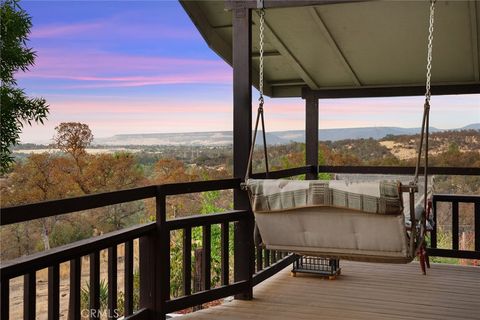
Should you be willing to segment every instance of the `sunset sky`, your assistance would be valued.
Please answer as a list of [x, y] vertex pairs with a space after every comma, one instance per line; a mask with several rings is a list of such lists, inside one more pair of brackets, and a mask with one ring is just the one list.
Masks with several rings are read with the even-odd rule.
[[[21, 5], [32, 16], [33, 26], [29, 43], [37, 52], [36, 64], [28, 73], [18, 73], [19, 84], [29, 95], [45, 97], [50, 105], [49, 120], [42, 126], [25, 127], [21, 142], [47, 142], [54, 135], [54, 127], [60, 123], [73, 121], [87, 123], [97, 138], [122, 133], [217, 131], [232, 129], [232, 69], [210, 50], [177, 1], [22, 1]], [[419, 127], [421, 119], [423, 97], [406, 97], [408, 98], [320, 100], [320, 126], [324, 128], [384, 126]], [[431, 125], [440, 128], [456, 128], [480, 121], [480, 95], [432, 97]], [[300, 99], [268, 99], [266, 104], [267, 131], [304, 129], [304, 102]], [[254, 101], [259, 96], [255, 90]]]

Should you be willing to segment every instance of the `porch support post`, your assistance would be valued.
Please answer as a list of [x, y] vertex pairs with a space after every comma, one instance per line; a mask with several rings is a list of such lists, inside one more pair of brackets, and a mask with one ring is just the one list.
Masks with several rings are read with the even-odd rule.
[[306, 165], [314, 166], [314, 170], [306, 175], [307, 180], [316, 180], [318, 177], [318, 142], [319, 138], [318, 134], [319, 128], [319, 103], [318, 99], [310, 90], [306, 90], [304, 96], [306, 108], [305, 126], [306, 158]]
[[[245, 6], [243, 1], [237, 1], [232, 13], [233, 27], [233, 112], [234, 119], [233, 128], [233, 169], [234, 177], [243, 179], [246, 171], [251, 142], [252, 121], [251, 58], [251, 10]], [[252, 287], [252, 277], [254, 270], [253, 218], [253, 213], [250, 212], [251, 217], [241, 222], [236, 222], [234, 230], [234, 281], [247, 280], [250, 284], [247, 290], [235, 296], [236, 299], [248, 300], [252, 299], [253, 292]], [[234, 190], [234, 209], [249, 210], [250, 206], [247, 193], [241, 190]]]

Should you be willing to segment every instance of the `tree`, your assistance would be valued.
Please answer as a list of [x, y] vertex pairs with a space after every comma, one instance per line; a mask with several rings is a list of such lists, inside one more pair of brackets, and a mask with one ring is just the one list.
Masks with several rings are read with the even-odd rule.
[[[9, 187], [1, 189], [2, 205], [9, 206], [63, 198], [74, 195], [80, 194], [80, 190], [78, 190], [72, 180], [69, 180], [62, 170], [67, 164], [69, 160], [63, 157], [56, 157], [47, 153], [33, 154], [28, 157], [25, 162], [16, 164], [8, 178], [7, 183]], [[50, 217], [37, 219], [25, 224], [16, 224], [9, 226], [13, 234], [21, 233], [19, 230], [23, 230], [22, 234], [33, 233], [35, 229], [40, 229], [40, 236], [44, 249], [47, 250], [51, 247], [50, 240], [50, 235], [59, 221], [60, 217], [54, 216]], [[34, 238], [34, 236], [29, 234], [29, 238]]]
[[[69, 215], [46, 217], [2, 227], [0, 239], [0, 258], [8, 259], [61, 245], [89, 237], [96, 232], [101, 233], [116, 230], [141, 221], [145, 218], [144, 201], [134, 201], [90, 210]], [[7, 178], [0, 180], [0, 196], [2, 206], [10, 206], [63, 198], [86, 194], [77, 182], [78, 176], [72, 173], [72, 169], [76, 166], [72, 157], [46, 153], [29, 155], [24, 161], [16, 163]], [[145, 183], [142, 169], [136, 164], [134, 155], [124, 152], [116, 154], [103, 154], [86, 158], [83, 173], [80, 179], [91, 192], [103, 192], [136, 187]]]
[[[153, 175], [151, 182], [155, 184], [160, 184], [197, 181], [201, 178], [187, 167], [182, 161], [171, 158], [166, 158], [158, 161], [155, 165]], [[181, 195], [168, 197], [167, 202], [167, 214], [169, 218], [176, 218], [192, 212], [196, 205], [198, 200], [196, 194], [187, 194], [185, 195]], [[150, 204], [149, 212], [155, 212], [153, 208]]]
[[56, 133], [53, 138], [55, 146], [62, 151], [70, 155], [73, 159], [76, 165], [70, 169], [69, 173], [74, 179], [83, 192], [83, 193], [88, 194], [92, 192], [91, 188], [89, 187], [90, 183], [86, 179], [84, 172], [85, 167], [88, 166], [86, 148], [90, 145], [93, 140], [93, 135], [88, 125], [86, 124], [75, 122], [65, 122], [55, 127]]
[[3, 0], [0, 5], [0, 15], [1, 33], [0, 49], [1, 55], [1, 69], [0, 74], [1, 78], [0, 97], [1, 105], [0, 112], [1, 116], [0, 137], [0, 172], [5, 173], [9, 168], [14, 159], [11, 155], [11, 147], [19, 143], [20, 135], [24, 124], [41, 123], [47, 118], [49, 108], [44, 98], [32, 98], [28, 97], [23, 90], [17, 87], [17, 83], [13, 75], [20, 70], [24, 72], [34, 65], [36, 54], [32, 49], [27, 46], [28, 36], [32, 25], [31, 18], [19, 5], [17, 0]]
[[75, 160], [77, 163], [79, 158], [86, 154], [86, 148], [90, 145], [93, 140], [93, 135], [88, 125], [83, 123], [75, 122], [66, 122], [59, 125], [60, 126], [55, 127], [56, 133], [54, 137], [55, 146], [66, 153], [70, 154]]
[[[88, 189], [94, 192], [104, 192], [137, 187], [146, 183], [143, 172], [136, 162], [135, 158], [132, 154], [124, 152], [113, 154], [102, 154], [90, 157], [88, 165], [84, 171], [84, 177], [83, 181], [88, 182]], [[96, 227], [103, 232], [107, 232], [121, 229], [126, 226], [141, 221], [141, 216], [144, 215], [144, 208], [143, 201], [134, 201], [96, 209], [95, 218]]]

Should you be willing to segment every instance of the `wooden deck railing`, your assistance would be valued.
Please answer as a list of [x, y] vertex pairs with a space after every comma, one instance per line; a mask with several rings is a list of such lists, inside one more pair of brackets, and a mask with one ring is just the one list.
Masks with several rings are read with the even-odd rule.
[[[81, 309], [81, 261], [84, 256], [89, 256], [89, 301], [88, 316], [92, 319], [100, 319], [100, 251], [108, 249], [108, 309], [106, 313], [111, 320], [121, 315], [117, 313], [117, 247], [121, 244], [125, 244], [124, 293], [124, 316], [128, 319], [151, 319], [164, 318], [165, 314], [243, 292], [253, 283], [259, 283], [293, 261], [294, 256], [266, 250], [264, 255], [257, 255], [257, 270], [262, 272], [250, 275], [250, 279], [242, 279], [229, 284], [229, 223], [253, 223], [253, 216], [250, 210], [237, 210], [228, 212], [204, 215], [198, 215], [170, 220], [166, 219], [166, 197], [175, 195], [240, 188], [240, 179], [220, 180], [170, 184], [145, 187], [12, 207], [2, 208], [0, 222], [1, 226], [128, 202], [151, 198], [156, 198], [156, 222], [135, 226], [16, 259], [0, 263], [0, 318], [6, 320], [10, 318], [9, 302], [10, 298], [10, 280], [19, 276], [24, 277], [24, 298], [23, 319], [36, 319], [36, 272], [48, 267], [48, 319], [60, 319], [60, 276], [59, 269], [60, 263], [70, 262], [69, 319], [79, 319], [87, 314]], [[170, 299], [170, 232], [183, 229], [183, 296], [175, 299]], [[202, 246], [204, 250], [202, 270], [204, 280], [201, 292], [191, 293], [191, 242], [192, 228], [199, 226], [203, 229]], [[210, 240], [211, 226], [217, 224], [221, 225], [221, 287], [211, 289], [210, 273], [211, 245]], [[133, 265], [134, 257], [133, 242], [139, 238], [140, 310], [133, 312]], [[304, 174], [311, 171], [311, 167], [303, 167], [272, 172], [271, 177], [279, 178]], [[263, 174], [257, 174], [253, 176], [262, 178]]]
[[[246, 278], [229, 282], [229, 223], [253, 225], [253, 216], [250, 210], [241, 210], [205, 215], [198, 215], [170, 220], [166, 218], [166, 197], [174, 195], [240, 188], [240, 179], [222, 180], [182, 183], [153, 186], [19, 206], [1, 209], [0, 226], [42, 218], [150, 198], [156, 198], [156, 222], [135, 226], [2, 263], [0, 267], [0, 318], [9, 320], [9, 305], [10, 279], [19, 276], [24, 276], [24, 319], [35, 319], [36, 309], [36, 271], [48, 268], [48, 319], [59, 319], [59, 264], [70, 262], [70, 284], [69, 319], [80, 319], [81, 257], [89, 256], [90, 281], [89, 314], [92, 320], [100, 317], [100, 250], [108, 250], [108, 314], [111, 319], [116, 318], [117, 300], [117, 247], [123, 243], [125, 247], [124, 290], [125, 298], [124, 307], [126, 319], [162, 319], [168, 313], [244, 292], [282, 269], [296, 259], [295, 255], [246, 246], [237, 246], [242, 250], [249, 250], [241, 253], [234, 250], [233, 256], [252, 256], [255, 260], [255, 267]], [[171, 232], [182, 229], [183, 235], [182, 269], [183, 279], [183, 296], [170, 299], [170, 242]], [[202, 263], [203, 285], [200, 292], [192, 293], [191, 280], [191, 249], [192, 231], [193, 227], [202, 227], [202, 246], [204, 250]], [[221, 225], [221, 287], [211, 288], [211, 247], [210, 238], [212, 225]], [[324, 167], [319, 167], [319, 172], [395, 174], [413, 174], [413, 168], [386, 167]], [[135, 239], [139, 239], [140, 310], [133, 312], [133, 267], [134, 255], [133, 244]], [[475, 201], [475, 246], [473, 255], [455, 249], [448, 253], [457, 257], [471, 257], [478, 258], [480, 213], [477, 196]], [[269, 177], [274, 179], [314, 173], [317, 168], [310, 166], [270, 172]], [[480, 175], [480, 168], [433, 168], [430, 172], [436, 174]], [[431, 254], [445, 254], [435, 248], [430, 250]], [[452, 199], [447, 200], [458, 203], [468, 199]], [[253, 178], [263, 178], [266, 174], [254, 174]], [[444, 197], [436, 201], [446, 201]]]
[[[108, 249], [108, 309], [106, 313], [110, 318], [120, 316], [117, 312], [117, 249], [120, 244], [125, 245], [124, 270], [124, 315], [130, 319], [140, 318], [148, 312], [143, 308], [133, 315], [133, 241], [138, 238], [141, 242], [148, 241], [155, 232], [156, 228], [156, 222], [139, 225], [62, 246], [2, 263], [0, 269], [0, 285], [1, 289], [0, 306], [0, 319], [9, 319], [9, 302], [10, 280], [18, 276], [24, 276], [23, 319], [36, 319], [36, 272], [41, 269], [48, 268], [48, 319], [60, 319], [60, 274], [60, 263], [69, 262], [70, 266], [69, 305], [68, 319], [81, 319], [82, 315], [94, 319], [100, 318], [100, 250]], [[2, 208], [0, 226], [74, 212], [154, 197], [156, 193], [156, 186], [147, 187], [45, 202], [6, 208]], [[81, 277], [82, 259], [85, 255], [89, 257], [89, 310], [81, 310]], [[140, 260], [144, 260], [144, 253], [140, 252]], [[147, 277], [142, 273], [139, 277]]]
[[[437, 194], [433, 196], [432, 203], [434, 227], [431, 233], [431, 246], [428, 250], [429, 255], [435, 256], [468, 259], [480, 259], [480, 195], [451, 195]], [[473, 249], [469, 250], [462, 249], [459, 245], [459, 203], [471, 203], [474, 207], [474, 223], [473, 227], [474, 239], [474, 245]], [[438, 228], [437, 224], [438, 208], [439, 203], [451, 203], [451, 226], [452, 238], [451, 249], [438, 248], [437, 237]]]
[[[480, 259], [480, 195], [451, 195], [435, 194], [432, 200], [434, 227], [431, 233], [431, 242], [430, 246], [427, 250], [429, 256], [449, 257], [453, 258], [472, 259]], [[400, 167], [378, 166], [319, 166], [319, 172], [332, 173], [355, 174], [371, 174], [394, 175], [413, 175], [415, 171], [415, 167]], [[470, 203], [474, 204], [474, 225], [472, 226], [474, 231], [474, 250], [460, 250], [459, 245], [459, 203]], [[452, 249], [437, 248], [437, 234], [438, 230], [437, 223], [438, 202], [444, 202], [451, 203], [452, 207]], [[472, 167], [467, 168], [453, 167], [430, 167], [427, 172], [431, 175], [448, 175], [471, 176], [480, 176], [480, 168]], [[420, 168], [420, 174], [423, 174], [423, 168]]]
[[[319, 172], [328, 173], [360, 174], [371, 174], [394, 175], [414, 175], [415, 171], [415, 167], [383, 166], [319, 166]], [[480, 168], [470, 167], [428, 167], [428, 175], [449, 175], [472, 176], [470, 175], [480, 176]], [[418, 174], [423, 174], [424, 170], [421, 166]]]

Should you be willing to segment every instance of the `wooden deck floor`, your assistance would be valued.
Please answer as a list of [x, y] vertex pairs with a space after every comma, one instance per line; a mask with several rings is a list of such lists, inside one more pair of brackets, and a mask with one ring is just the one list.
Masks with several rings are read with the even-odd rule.
[[254, 288], [254, 300], [225, 302], [221, 305], [176, 318], [180, 320], [193, 319], [353, 319], [357, 320], [368, 319], [480, 319], [480, 267], [472, 267], [433, 264], [427, 275], [423, 276], [417, 263], [405, 265], [371, 264], [347, 262], [342, 262], [342, 275], [336, 280], [324, 280], [318, 276], [303, 274], [291, 277], [289, 267]]

